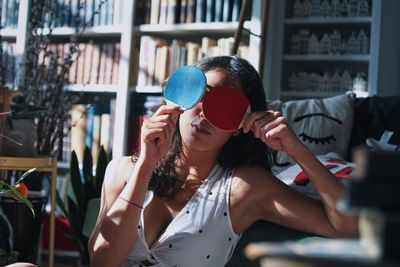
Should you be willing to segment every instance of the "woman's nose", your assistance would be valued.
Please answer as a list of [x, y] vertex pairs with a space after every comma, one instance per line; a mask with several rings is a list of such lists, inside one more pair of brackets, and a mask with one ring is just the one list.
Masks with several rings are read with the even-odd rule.
[[205, 118], [203, 110], [201, 109], [199, 113], [199, 115], [201, 118]]

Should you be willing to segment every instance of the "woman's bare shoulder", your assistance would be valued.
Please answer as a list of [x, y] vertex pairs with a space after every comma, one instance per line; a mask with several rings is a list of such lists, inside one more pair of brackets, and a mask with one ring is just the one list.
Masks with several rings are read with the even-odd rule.
[[133, 162], [131, 157], [129, 156], [125, 156], [121, 157], [118, 157], [111, 160], [108, 165], [107, 168], [105, 176], [105, 182], [108, 184], [119, 184], [124, 185], [129, 178], [134, 168], [134, 162]]
[[256, 165], [245, 164], [236, 168], [234, 175], [234, 178], [232, 186], [233, 191], [237, 193], [242, 198], [249, 198], [249, 196], [257, 197], [257, 193], [259, 192], [263, 194], [275, 183], [278, 182], [274, 175], [266, 169]]

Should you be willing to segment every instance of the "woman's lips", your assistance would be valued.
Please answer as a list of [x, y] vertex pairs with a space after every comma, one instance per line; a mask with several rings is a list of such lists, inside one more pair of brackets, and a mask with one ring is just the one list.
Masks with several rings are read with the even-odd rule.
[[209, 130], [208, 130], [206, 126], [204, 126], [205, 121], [204, 120], [202, 121], [192, 122], [191, 125], [196, 131], [197, 133], [205, 135], [209, 135], [211, 134]]

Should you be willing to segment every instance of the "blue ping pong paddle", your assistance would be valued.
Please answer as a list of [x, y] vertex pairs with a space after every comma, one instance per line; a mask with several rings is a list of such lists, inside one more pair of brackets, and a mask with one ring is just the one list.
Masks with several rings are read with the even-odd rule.
[[204, 72], [199, 68], [191, 65], [187, 65], [176, 70], [169, 78], [166, 84], [166, 87], [164, 91], [164, 96], [167, 101], [173, 104], [180, 106], [184, 110], [192, 108], [196, 104], [201, 100], [205, 92], [206, 88], [206, 78]]

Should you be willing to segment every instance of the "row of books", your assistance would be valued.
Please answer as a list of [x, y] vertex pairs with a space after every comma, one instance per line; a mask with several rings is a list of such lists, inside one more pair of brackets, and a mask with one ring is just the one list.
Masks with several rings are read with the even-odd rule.
[[[73, 63], [70, 68], [68, 78], [69, 82], [75, 84], [117, 84], [118, 82], [119, 63], [120, 53], [120, 43], [96, 43], [91, 42], [87, 43], [81, 43], [78, 48], [80, 52], [72, 55]], [[57, 44], [49, 44], [49, 50], [57, 54], [60, 59], [66, 58], [70, 52], [70, 43], [61, 43]], [[50, 62], [48, 57], [44, 58], [45, 65], [49, 66]], [[42, 60], [39, 56], [39, 63]]]
[[69, 74], [69, 82], [76, 84], [117, 84], [118, 82], [119, 65], [120, 55], [120, 43], [116, 42], [110, 43], [96, 43], [90, 42], [88, 43], [83, 43], [79, 44], [80, 55], [79, 56], [72, 65]]
[[76, 152], [78, 159], [82, 164], [85, 145], [91, 149], [93, 160], [93, 164], [96, 165], [100, 147], [103, 146], [107, 154], [111, 155], [115, 115], [115, 99], [110, 100], [110, 109], [105, 112], [103, 112], [95, 102], [89, 105], [83, 104], [78, 104], [74, 105], [71, 111], [71, 120], [65, 128], [65, 133], [66, 135], [63, 140], [62, 160], [66, 162], [70, 162], [72, 150]]
[[18, 24], [18, 22], [19, 0], [2, 0], [1, 2], [0, 0], [1, 10], [1, 26], [5, 28], [16, 28]]
[[[203, 37], [201, 43], [190, 42], [186, 42], [175, 39], [169, 44], [165, 40], [156, 38], [149, 36], [142, 36], [140, 40], [139, 62], [138, 67], [139, 68], [137, 82], [138, 86], [149, 85], [161, 85], [171, 72], [184, 65], [192, 65], [202, 58], [221, 55], [230, 55], [234, 40], [234, 37], [226, 38], [221, 38], [217, 40], [206, 37]], [[238, 51], [238, 56], [245, 58], [248, 58], [249, 53], [248, 46], [240, 45]]]
[[78, 23], [77, 18], [77, 14], [79, 13], [82, 24], [87, 27], [111, 25], [120, 25], [122, 18], [121, 13], [122, 5], [124, 0], [88, 0], [84, 1], [74, 0], [58, 0], [57, 4], [57, 15], [54, 21], [54, 26], [59, 27], [75, 27]]
[[136, 22], [138, 24], [165, 24], [211, 22], [225, 22], [238, 21], [243, 0], [220, 0], [216, 1], [212, 0], [139, 0], [136, 7], [138, 16]]
[[[59, 27], [73, 27], [78, 24], [77, 15], [79, 13], [82, 25], [86, 27], [113, 25], [121, 25], [122, 17], [123, 0], [87, 0], [83, 1], [75, 0], [58, 0], [55, 4], [54, 8], [57, 15], [51, 20], [52, 26]], [[1, 0], [1, 26], [9, 28], [16, 28], [18, 24], [19, 0]], [[47, 24], [51, 23], [49, 19], [46, 23]]]
[[13, 85], [15, 80], [16, 72], [16, 59], [15, 48], [16, 44], [12, 42], [3, 41], [1, 44], [2, 51], [1, 60], [1, 64], [2, 68], [0, 74], [2, 81], [6, 82], [7, 85]]

